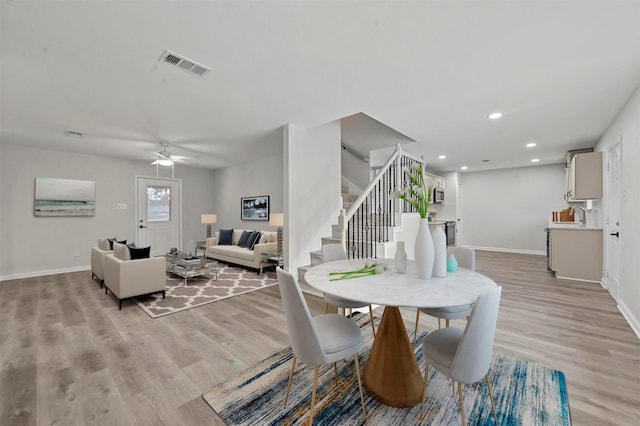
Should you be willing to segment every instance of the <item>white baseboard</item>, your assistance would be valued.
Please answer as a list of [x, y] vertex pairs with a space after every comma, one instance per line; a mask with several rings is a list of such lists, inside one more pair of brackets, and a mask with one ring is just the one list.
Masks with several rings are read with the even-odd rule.
[[627, 321], [638, 338], [640, 339], [640, 321], [632, 313], [622, 301], [617, 306], [620, 311]]
[[9, 280], [29, 278], [36, 277], [66, 273], [86, 271], [90, 271], [92, 267], [88, 266], [80, 266], [78, 267], [65, 268], [50, 270], [36, 271], [17, 274], [0, 276], [0, 282]]
[[474, 248], [472, 249], [479, 250], [488, 251], [501, 252], [536, 255], [546, 256], [546, 251], [528, 250], [515, 249], [503, 248], [490, 247], [474, 246], [469, 246], [465, 245], [465, 247]]
[[567, 277], [561, 276], [556, 274], [556, 278], [566, 280], [572, 281], [587, 282], [603, 285], [601, 281], [597, 280], [582, 279], [578, 278]]

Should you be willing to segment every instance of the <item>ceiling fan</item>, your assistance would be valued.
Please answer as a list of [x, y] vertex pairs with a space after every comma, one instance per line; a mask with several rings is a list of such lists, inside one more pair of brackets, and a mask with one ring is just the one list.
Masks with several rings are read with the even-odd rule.
[[190, 159], [191, 157], [182, 156], [170, 154], [172, 153], [167, 150], [169, 144], [163, 141], [161, 144], [162, 149], [158, 152], [154, 152], [155, 156], [156, 156], [155, 160], [151, 163], [152, 165], [171, 166], [177, 161], [186, 160]]

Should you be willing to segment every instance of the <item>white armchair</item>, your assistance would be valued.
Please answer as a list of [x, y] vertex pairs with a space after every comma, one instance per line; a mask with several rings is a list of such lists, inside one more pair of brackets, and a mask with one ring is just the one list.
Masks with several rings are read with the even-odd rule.
[[104, 250], [97, 246], [92, 248], [91, 253], [91, 261], [92, 279], [98, 279], [100, 282], [100, 288], [102, 288], [104, 281], [104, 270], [103, 266], [104, 262], [104, 258], [109, 254], [113, 254], [113, 250]]
[[166, 261], [164, 257], [156, 257], [132, 260], [123, 260], [117, 257], [113, 254], [107, 254], [104, 260], [104, 275], [105, 295], [110, 290], [115, 297], [119, 300], [119, 309], [121, 310], [123, 300], [132, 297], [154, 293], [162, 292], [163, 299], [165, 295], [166, 277]]

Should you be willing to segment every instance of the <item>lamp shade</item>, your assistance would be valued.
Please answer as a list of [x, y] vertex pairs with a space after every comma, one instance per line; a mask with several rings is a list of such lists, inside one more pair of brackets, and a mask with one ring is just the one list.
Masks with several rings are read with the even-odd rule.
[[204, 224], [212, 224], [217, 223], [217, 215], [215, 214], [201, 214], [201, 223]]
[[275, 214], [270, 214], [269, 221], [269, 225], [272, 226], [277, 226], [279, 227], [284, 225], [284, 214], [282, 213], [273, 213]]

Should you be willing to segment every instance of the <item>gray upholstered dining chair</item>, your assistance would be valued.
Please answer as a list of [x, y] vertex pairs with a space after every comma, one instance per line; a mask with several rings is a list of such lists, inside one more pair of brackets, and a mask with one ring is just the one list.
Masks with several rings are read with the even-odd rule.
[[[460, 305], [444, 307], [424, 308], [417, 309], [416, 316], [413, 345], [415, 346], [420, 314], [422, 312], [438, 319], [438, 328], [441, 328], [441, 319], [446, 319], [446, 327], [449, 327], [451, 319], [458, 319], [468, 317], [472, 308], [472, 304], [463, 304], [465, 305]], [[459, 266], [463, 268], [475, 271], [475, 250], [467, 247], [453, 247], [448, 249], [448, 251], [454, 253]]]
[[465, 417], [462, 390], [462, 384], [472, 384], [484, 378], [488, 387], [491, 405], [495, 422], [498, 424], [492, 390], [488, 374], [493, 352], [493, 345], [502, 287], [497, 287], [479, 296], [473, 307], [469, 320], [464, 330], [452, 327], [437, 330], [427, 335], [423, 340], [423, 354], [426, 362], [424, 377], [423, 401], [421, 408], [421, 418], [423, 417], [427, 383], [430, 364], [438, 371], [458, 383], [458, 389], [460, 409], [463, 426], [465, 425]]
[[[376, 334], [375, 327], [374, 318], [372, 310], [372, 306], [365, 303], [347, 299], [324, 293], [323, 298], [326, 303], [325, 310], [325, 314], [327, 314], [329, 309], [329, 304], [344, 309], [346, 315], [346, 309], [350, 309], [350, 316], [354, 308], [360, 308], [368, 306], [369, 310], [373, 335], [374, 339]], [[346, 253], [342, 244], [326, 244], [322, 246], [322, 262], [324, 263], [334, 261], [347, 259]]]
[[351, 319], [335, 314], [328, 314], [312, 317], [300, 288], [292, 275], [278, 267], [276, 271], [290, 340], [293, 354], [292, 362], [285, 399], [285, 408], [287, 403], [296, 363], [298, 359], [307, 365], [314, 368], [314, 374], [309, 421], [310, 426], [313, 422], [316, 391], [318, 382], [319, 366], [333, 364], [337, 381], [337, 371], [336, 362], [353, 356], [364, 419], [366, 415], [358, 355], [362, 342], [361, 330]]

